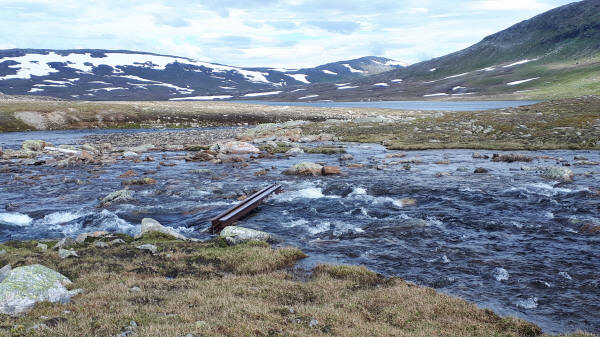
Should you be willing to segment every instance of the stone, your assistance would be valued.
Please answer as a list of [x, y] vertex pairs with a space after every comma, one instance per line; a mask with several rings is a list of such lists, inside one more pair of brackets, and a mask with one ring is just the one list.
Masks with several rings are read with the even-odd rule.
[[476, 168], [474, 171], [475, 174], [484, 174], [489, 172], [489, 170], [479, 167], [481, 168]]
[[451, 174], [447, 172], [439, 172], [434, 176], [439, 177], [446, 177], [451, 176]]
[[482, 155], [481, 153], [477, 152], [473, 152], [472, 157], [474, 159], [489, 159], [489, 156], [487, 155]]
[[341, 174], [341, 170], [340, 167], [334, 166], [324, 166], [322, 169], [322, 174], [326, 176], [331, 175], [339, 175]]
[[139, 287], [135, 286], [133, 287], [128, 289], [129, 292], [140, 292], [143, 290]]
[[312, 319], [309, 323], [309, 327], [311, 328], [315, 328], [319, 323], [318, 320], [314, 319]]
[[110, 245], [113, 246], [111, 245], [125, 244], [126, 242], [122, 239], [115, 239], [111, 241], [110, 240], [109, 245]]
[[587, 157], [578, 155], [579, 156], [574, 156], [574, 160], [579, 161], [587, 161], [588, 159]]
[[86, 143], [81, 146], [81, 148], [82, 150], [90, 152], [97, 152], [97, 149], [91, 145], [87, 143]]
[[59, 249], [64, 248], [75, 245], [77, 242], [73, 239], [69, 237], [66, 237], [57, 242], [57, 244], [52, 248], [57, 249]]
[[304, 150], [300, 148], [294, 147], [296, 148], [292, 148], [286, 152], [286, 154], [292, 156], [296, 156], [302, 154], [304, 154]]
[[401, 207], [414, 206], [417, 204], [417, 200], [412, 198], [403, 198], [398, 201], [398, 203]]
[[563, 167], [547, 167], [541, 169], [541, 177], [552, 180], [556, 180], [562, 182], [569, 183], [573, 181], [574, 173], [570, 169]]
[[125, 158], [130, 158], [139, 157], [139, 154], [135, 152], [131, 151], [126, 151], [124, 152], [123, 152], [122, 156]]
[[155, 145], [151, 144], [145, 144], [134, 147], [128, 148], [125, 150], [129, 152], [141, 153], [150, 151], [155, 149], [156, 148]]
[[68, 303], [72, 297], [83, 291], [79, 289], [70, 291], [64, 287], [72, 282], [63, 275], [53, 270], [38, 264], [14, 268], [0, 284], [0, 313], [15, 316], [23, 314], [29, 311], [37, 302]]
[[219, 152], [226, 154], [253, 154], [260, 153], [260, 150], [250, 143], [238, 141], [228, 142], [223, 144], [219, 144]]
[[22, 143], [21, 149], [25, 151], [31, 151], [35, 152], [40, 151], [44, 149], [44, 147], [48, 146], [49, 144], [42, 140], [27, 140]]
[[132, 201], [133, 199], [133, 192], [127, 189], [121, 189], [123, 190], [116, 191], [111, 193], [101, 200], [101, 201], [97, 207], [100, 208], [106, 207], [110, 207], [113, 204], [123, 202]]
[[122, 174], [117, 177], [119, 178], [125, 178], [135, 176], [138, 174], [133, 170], [129, 170], [127, 171]]
[[157, 247], [157, 246], [150, 244], [145, 244], [141, 245], [135, 247], [138, 249], [143, 250], [147, 250], [151, 252], [152, 254], [156, 254], [158, 248]]
[[37, 248], [43, 251], [47, 251], [48, 247], [47, 245], [42, 243], [38, 243], [36, 246], [36, 248]]
[[341, 161], [346, 161], [353, 160], [353, 155], [349, 154], [342, 154], [339, 159]]
[[179, 233], [173, 228], [164, 226], [154, 219], [150, 218], [144, 218], [141, 222], [141, 227], [140, 232], [134, 237], [137, 239], [148, 233], [154, 232], [158, 232], [172, 236], [177, 239], [184, 240], [188, 239], [186, 237]]
[[283, 171], [283, 174], [290, 175], [316, 176], [322, 175], [323, 166], [312, 162], [301, 162]]
[[251, 229], [235, 226], [227, 226], [221, 232], [219, 236], [225, 238], [228, 244], [235, 245], [243, 243], [251, 240], [262, 241], [268, 241], [272, 237], [268, 233]]
[[122, 181], [122, 185], [126, 186], [131, 185], [153, 185], [157, 183], [158, 182], [154, 179], [149, 177], [146, 177], [142, 178], [134, 179]]
[[93, 245], [98, 248], [108, 248], [109, 246], [110, 245], [105, 242], [101, 241], [95, 241]]
[[72, 256], [75, 257], [79, 257], [77, 253], [73, 249], [67, 250], [68, 249], [59, 248], [58, 254], [60, 258], [64, 259]]
[[12, 268], [10, 264], [8, 264], [3, 267], [3, 268], [0, 269], [0, 282], [1, 282], [9, 275], [12, 270]]
[[79, 234], [75, 240], [75, 242], [79, 243], [80, 244], [84, 243], [85, 241], [88, 237], [93, 238], [98, 238], [104, 236], [108, 234], [108, 232], [102, 231], [95, 231], [97, 232], [83, 233]]

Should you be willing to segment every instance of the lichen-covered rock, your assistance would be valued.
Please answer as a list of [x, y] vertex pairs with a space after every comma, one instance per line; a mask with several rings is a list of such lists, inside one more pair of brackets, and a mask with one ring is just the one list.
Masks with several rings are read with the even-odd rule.
[[43, 148], [49, 144], [42, 140], [27, 140], [22, 143], [22, 149], [25, 151], [32, 151], [36, 152], [45, 149]]
[[75, 290], [69, 291], [64, 287], [72, 282], [63, 275], [53, 270], [38, 264], [16, 268], [10, 271], [5, 279], [0, 284], [0, 313], [16, 316], [28, 312], [37, 302], [68, 303], [71, 297], [81, 292], [81, 290]]
[[258, 153], [261, 151], [251, 144], [246, 142], [237, 141], [228, 142], [223, 144], [219, 144], [219, 152], [226, 154], [247, 154]]
[[154, 232], [158, 232], [172, 236], [177, 239], [186, 240], [186, 237], [176, 231], [172, 228], [164, 226], [154, 219], [150, 218], [143, 218], [141, 224], [141, 228], [140, 232], [134, 237], [137, 239], [148, 233]]
[[548, 167], [544, 168], [541, 168], [541, 176], [546, 179], [555, 180], [567, 183], [573, 181], [574, 173], [570, 169], [563, 167]]
[[78, 257], [78, 255], [75, 250], [71, 249], [67, 250], [68, 249], [59, 248], [58, 254], [60, 258], [64, 259], [72, 256], [73, 257]]
[[144, 244], [142, 245], [136, 246], [137, 249], [143, 250], [147, 250], [154, 254], [157, 252], [157, 246], [150, 244]]
[[101, 200], [100, 204], [97, 206], [98, 208], [109, 207], [113, 204], [123, 202], [133, 201], [133, 192], [127, 189], [121, 189], [123, 190], [116, 191], [111, 193]]
[[229, 245], [235, 245], [243, 243], [251, 240], [262, 241], [267, 241], [272, 237], [268, 233], [251, 229], [235, 226], [228, 226], [223, 229], [219, 235], [225, 239]]
[[304, 150], [300, 148], [294, 147], [296, 148], [292, 148], [286, 152], [286, 154], [292, 156], [296, 156], [302, 154], [304, 154]]
[[323, 166], [312, 162], [301, 162], [283, 171], [283, 174], [290, 175], [318, 176], [322, 175]]

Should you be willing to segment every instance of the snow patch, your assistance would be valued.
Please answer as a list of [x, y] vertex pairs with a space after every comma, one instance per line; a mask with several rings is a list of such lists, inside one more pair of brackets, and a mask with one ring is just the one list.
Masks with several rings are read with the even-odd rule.
[[432, 68], [428, 70], [431, 72], [433, 72], [437, 70], [437, 68]]
[[338, 73], [328, 70], [322, 70], [323, 73], [330, 75], [338, 75]]
[[27, 92], [32, 93], [38, 92], [42, 92], [46, 89], [36, 88], [32, 88]]
[[381, 82], [383, 83], [377, 83], [373, 84], [373, 86], [384, 87], [389, 87], [389, 84], [385, 83]]
[[434, 94], [430, 94], [422, 96], [425, 97], [436, 97], [443, 96], [447, 96], [450, 94], [444, 93], [436, 93]]
[[358, 86], [340, 86], [336, 89], [341, 90], [351, 89], [358, 88]]
[[296, 80], [297, 81], [307, 84], [310, 84], [311, 82], [307, 80], [307, 76], [309, 75], [303, 74], [286, 74], [286, 76], [288, 76]]
[[216, 100], [229, 99], [233, 97], [234, 96], [228, 95], [216, 95], [214, 96], [200, 96], [188, 97], [172, 98], [168, 100], [173, 101], [193, 100], [196, 100], [202, 101], [207, 100]]
[[506, 84], [509, 86], [512, 86], [517, 85], [531, 81], [539, 79], [541, 77], [537, 77], [533, 78], [517, 81], [511, 82]]
[[536, 61], [537, 59], [537, 58], [535, 59], [527, 59], [519, 61], [516, 62], [508, 65], [503, 66], [503, 68], [507, 68], [512, 67], [518, 65], [524, 64], [529, 62]]
[[298, 98], [298, 100], [308, 99], [313, 98], [319, 97], [319, 95], [310, 95], [306, 96]]
[[351, 73], [364, 73], [364, 71], [356, 69], [354, 69], [351, 65], [347, 64], [341, 64], [345, 67], [349, 69]]
[[399, 83], [404, 81], [401, 79], [394, 79], [392, 80], [391, 81], [391, 82], [395, 83]]
[[253, 93], [246, 94], [242, 97], [254, 97], [267, 96], [280, 94], [283, 91], [271, 91], [273, 92], [269, 92]]

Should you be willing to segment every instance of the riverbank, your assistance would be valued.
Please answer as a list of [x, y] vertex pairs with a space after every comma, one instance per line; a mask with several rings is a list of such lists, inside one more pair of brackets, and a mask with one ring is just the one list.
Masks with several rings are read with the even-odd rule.
[[[533, 324], [517, 319], [500, 317], [489, 310], [483, 310], [462, 300], [438, 293], [432, 289], [413, 285], [398, 278], [386, 278], [359, 267], [320, 265], [311, 270], [293, 269], [294, 262], [303, 258], [305, 254], [294, 248], [271, 248], [266, 242], [252, 241], [236, 246], [229, 246], [221, 239], [204, 242], [185, 241], [154, 232], [137, 239], [124, 235], [95, 233], [76, 242], [61, 243], [61, 252], [71, 249], [78, 255], [60, 259], [54, 240], [12, 241], [0, 245], [0, 265], [11, 264], [13, 268], [26, 265], [41, 264], [59, 272], [73, 281], [69, 288], [84, 290], [81, 294], [74, 296], [68, 304], [38, 304], [27, 315], [19, 317], [0, 316], [0, 331], [6, 336], [192, 336], [275, 336], [279, 335], [302, 336], [441, 336], [543, 336], [540, 329]], [[585, 334], [571, 334], [570, 336], [592, 336]]]
[[528, 106], [482, 111], [459, 112], [441, 111], [409, 111], [385, 109], [353, 108], [323, 108], [288, 106], [267, 106], [217, 102], [92, 102], [50, 101], [19, 99], [3, 99], [0, 103], [0, 131], [48, 130], [92, 128], [159, 128], [170, 127], [183, 128], [207, 126], [245, 126], [263, 123], [280, 123], [292, 120], [302, 120], [314, 122], [300, 127], [301, 136], [328, 133], [333, 134], [342, 140], [384, 144], [391, 149], [424, 149], [457, 148], [510, 150], [523, 149], [600, 149], [600, 98], [592, 96], [551, 101]]

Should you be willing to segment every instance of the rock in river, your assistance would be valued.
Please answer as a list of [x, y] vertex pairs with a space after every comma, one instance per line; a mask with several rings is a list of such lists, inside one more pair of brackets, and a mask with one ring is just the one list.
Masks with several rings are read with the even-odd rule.
[[231, 245], [236, 245], [248, 241], [252, 240], [263, 241], [267, 241], [272, 237], [268, 233], [251, 229], [235, 226], [228, 226], [221, 231], [220, 236], [224, 238]]
[[0, 313], [7, 314], [13, 316], [25, 313], [31, 309], [37, 302], [68, 303], [73, 296], [81, 292], [81, 290], [75, 290], [69, 291], [64, 287], [72, 282], [63, 275], [53, 270], [38, 264], [12, 269], [0, 284]]
[[141, 224], [141, 229], [140, 233], [135, 236], [136, 239], [141, 237], [146, 234], [152, 232], [158, 232], [172, 236], [177, 239], [186, 240], [187, 238], [176, 231], [172, 228], [164, 226], [157, 221], [151, 218], [143, 218]]
[[318, 176], [322, 175], [323, 167], [322, 165], [310, 162], [301, 162], [283, 171], [283, 174], [290, 175], [297, 175], [314, 176]]
[[97, 206], [98, 208], [109, 207], [113, 204], [121, 202], [133, 201], [133, 192], [127, 189], [121, 189], [123, 190], [116, 191], [111, 193], [101, 200], [100, 204]]
[[40, 140], [27, 140], [22, 143], [22, 149], [26, 151], [41, 151], [44, 147], [48, 145], [49, 144], [44, 141]]
[[555, 180], [563, 182], [572, 182], [574, 174], [570, 169], [563, 167], [547, 167], [542, 169], [541, 176], [546, 179]]
[[260, 150], [251, 144], [246, 142], [237, 141], [228, 142], [223, 144], [219, 144], [218, 148], [219, 152], [226, 154], [245, 154], [260, 153]]

